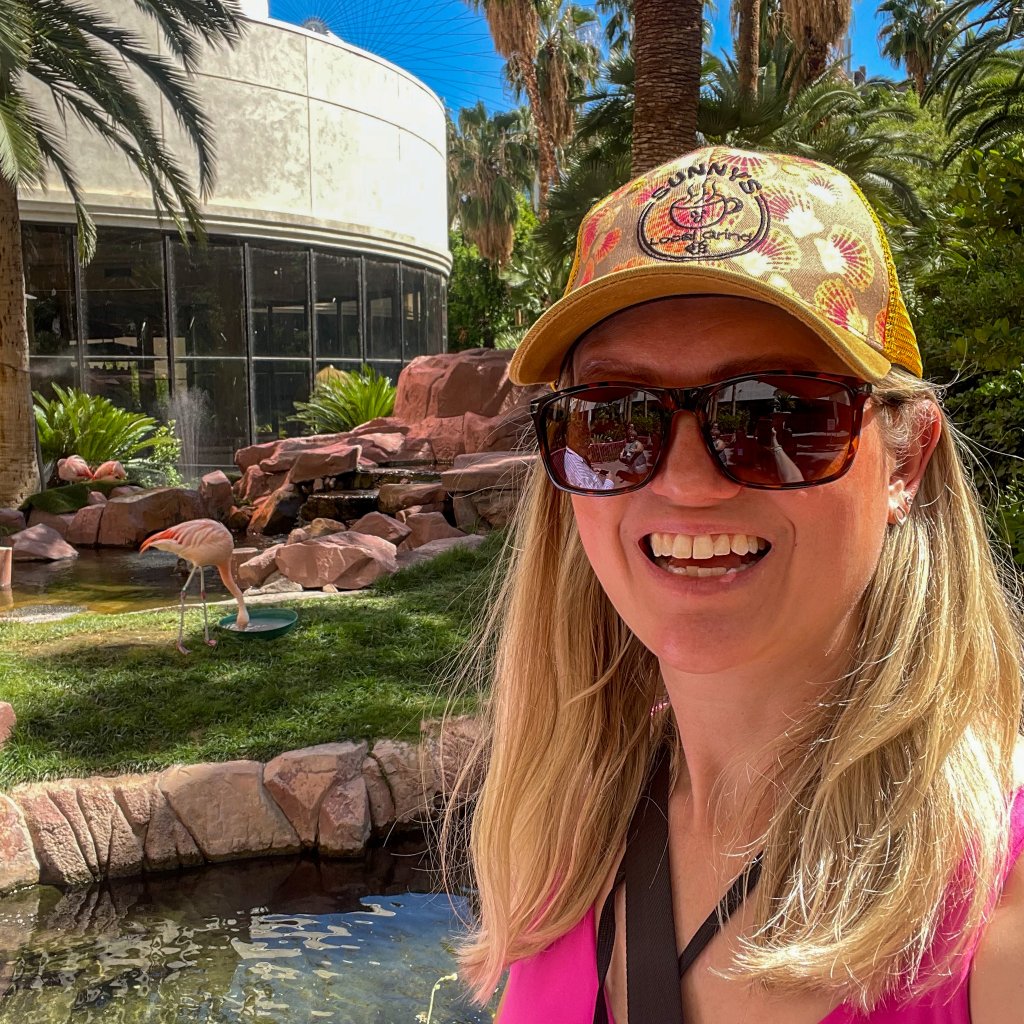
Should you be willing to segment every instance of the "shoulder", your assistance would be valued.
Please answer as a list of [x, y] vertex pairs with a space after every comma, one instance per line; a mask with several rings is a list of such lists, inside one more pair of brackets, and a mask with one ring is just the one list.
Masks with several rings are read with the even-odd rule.
[[[998, 903], [979, 945], [971, 971], [970, 994], [971, 1019], [974, 1024], [1019, 1024], [1024, 1003], [1024, 854], [1017, 859], [1008, 876]], [[1024, 745], [1019, 741], [1015, 759], [1016, 788], [1024, 787]]]

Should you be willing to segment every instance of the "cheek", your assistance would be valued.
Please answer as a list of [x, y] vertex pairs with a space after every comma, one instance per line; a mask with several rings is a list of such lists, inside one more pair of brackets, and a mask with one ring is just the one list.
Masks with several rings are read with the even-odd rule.
[[622, 514], [621, 503], [627, 496], [594, 498], [572, 495], [571, 500], [577, 528], [585, 553], [604, 589], [610, 593], [615, 587], [616, 580], [620, 578], [625, 561], [625, 552], [621, 540]]

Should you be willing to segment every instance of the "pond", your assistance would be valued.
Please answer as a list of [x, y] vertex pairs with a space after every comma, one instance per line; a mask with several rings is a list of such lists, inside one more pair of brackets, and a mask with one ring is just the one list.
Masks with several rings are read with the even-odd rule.
[[285, 858], [214, 866], [173, 876], [154, 876], [65, 893], [42, 886], [0, 900], [0, 1021], [4, 1024], [297, 1024], [427, 1024], [468, 1024], [491, 1024], [494, 1010], [471, 1006], [457, 982], [451, 949], [470, 910], [466, 898], [437, 892], [419, 850], [410, 846], [392, 851], [375, 849], [361, 863]]

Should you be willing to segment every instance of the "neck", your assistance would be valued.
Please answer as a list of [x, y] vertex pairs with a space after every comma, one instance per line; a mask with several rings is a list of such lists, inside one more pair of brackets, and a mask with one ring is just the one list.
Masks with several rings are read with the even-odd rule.
[[244, 628], [248, 623], [249, 617], [242, 592], [234, 578], [229, 562], [216, 565], [220, 576], [225, 586], [236, 600], [238, 607], [236, 622], [239, 628]]

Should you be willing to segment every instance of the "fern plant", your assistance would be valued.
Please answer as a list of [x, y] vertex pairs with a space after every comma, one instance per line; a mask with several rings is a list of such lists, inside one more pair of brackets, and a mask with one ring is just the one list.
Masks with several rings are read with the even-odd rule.
[[38, 393], [33, 393], [35, 419], [44, 463], [53, 466], [60, 459], [76, 453], [93, 466], [108, 460], [121, 460], [131, 477], [133, 466], [156, 459], [161, 464], [174, 464], [180, 452], [180, 444], [168, 428], [151, 417], [119, 408], [106, 398], [53, 384], [54, 398], [48, 400]]
[[319, 375], [308, 402], [295, 402], [296, 418], [314, 433], [345, 432], [375, 418], [391, 415], [394, 407], [396, 388], [386, 376], [379, 374], [371, 367], [364, 365], [359, 371], [336, 375]]

